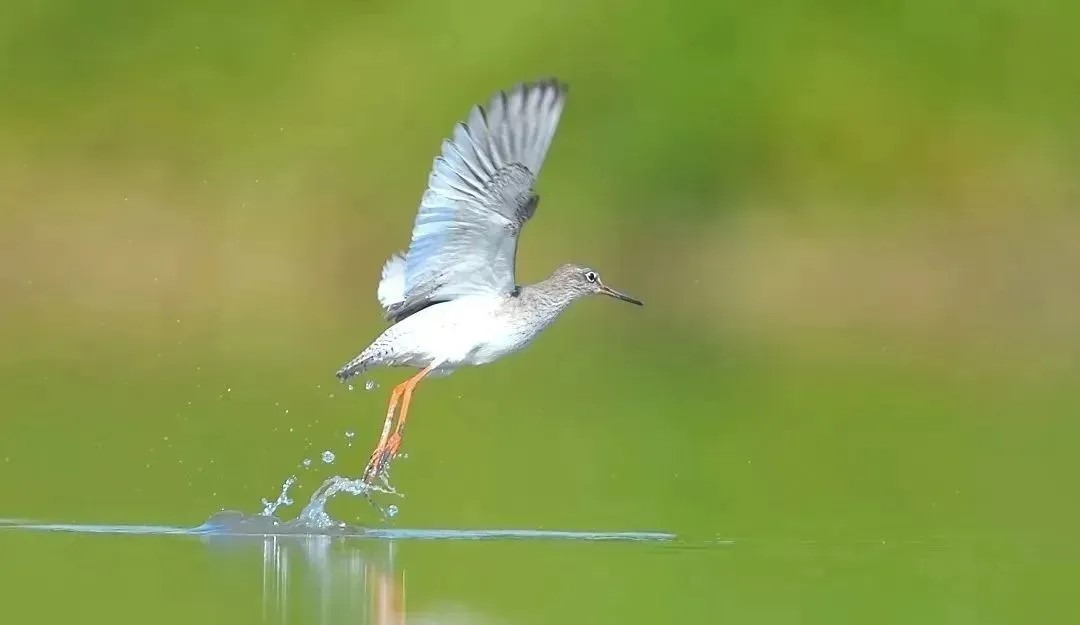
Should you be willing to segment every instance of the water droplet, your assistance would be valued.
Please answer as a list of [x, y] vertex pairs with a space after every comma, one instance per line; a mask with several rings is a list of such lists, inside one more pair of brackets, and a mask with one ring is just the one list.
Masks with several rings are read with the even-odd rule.
[[285, 409], [285, 414], [289, 414], [289, 409]]
[[378, 387], [378, 384], [374, 380], [370, 380], [365, 381], [364, 387], [366, 391], [370, 391]]
[[398, 513], [398, 508], [395, 504], [390, 504], [386, 510], [387, 516], [391, 518], [395, 517]]
[[352, 384], [348, 384], [347, 386], [347, 390], [351, 392], [352, 391], [354, 390], [354, 385]]
[[292, 505], [294, 502], [288, 495], [288, 490], [294, 485], [297, 480], [296, 475], [291, 475], [282, 485], [281, 492], [275, 501], [271, 502], [264, 498], [261, 501], [264, 507], [262, 514], [264, 516], [271, 516], [279, 507]]
[[329, 464], [333, 463], [335, 459], [335, 455], [331, 450], [327, 450], [322, 453], [322, 459], [324, 463]]
[[231, 387], [227, 387], [226, 392], [231, 392]]

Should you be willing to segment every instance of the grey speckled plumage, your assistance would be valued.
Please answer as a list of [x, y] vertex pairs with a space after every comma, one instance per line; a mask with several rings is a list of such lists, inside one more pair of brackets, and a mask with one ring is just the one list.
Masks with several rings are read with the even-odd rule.
[[[533, 190], [565, 105], [567, 87], [551, 78], [495, 93], [485, 106], [473, 106], [466, 120], [455, 125], [452, 138], [445, 140], [435, 160], [414, 222], [409, 249], [393, 254], [384, 264], [377, 294], [390, 325], [367, 348], [340, 368], [336, 375], [343, 381], [376, 366], [407, 366], [421, 371], [394, 389], [380, 441], [363, 475], [367, 483], [377, 475], [385, 476], [385, 467], [396, 453], [413, 388], [424, 376], [448, 374], [460, 366], [487, 364], [526, 346], [574, 301], [588, 294], [602, 294], [640, 305], [639, 301], [606, 286], [594, 269], [570, 263], [557, 268], [545, 281], [518, 287], [515, 277], [516, 247], [523, 227], [534, 216], [540, 196]], [[389, 433], [398, 400], [403, 404], [396, 429]]]

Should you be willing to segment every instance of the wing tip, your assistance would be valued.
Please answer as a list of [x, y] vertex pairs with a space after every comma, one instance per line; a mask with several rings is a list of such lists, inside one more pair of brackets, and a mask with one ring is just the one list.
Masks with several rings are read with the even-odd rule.
[[511, 87], [496, 92], [490, 100], [491, 103], [500, 98], [506, 98], [518, 93], [538, 90], [543, 91], [555, 91], [558, 100], [563, 98], [569, 93], [569, 83], [566, 82], [553, 75], [548, 75], [527, 81], [521, 81], [514, 83]]
[[568, 83], [554, 76], [546, 76], [532, 80], [517, 82], [507, 88], [495, 91], [486, 102], [472, 106], [461, 132], [475, 148], [478, 159], [485, 163], [488, 175], [513, 161], [525, 165], [534, 176], [538, 176], [548, 148], [554, 137], [562, 114], [569, 89]]
[[531, 80], [516, 82], [513, 88], [553, 88], [559, 91], [565, 92], [569, 90], [569, 83], [552, 74], [541, 75]]
[[534, 91], [553, 91], [556, 95], [551, 104], [555, 105], [563, 100], [569, 92], [570, 87], [569, 83], [554, 76], [543, 76], [535, 79], [519, 81], [512, 84], [508, 87], [497, 90], [490, 95], [486, 103], [475, 103], [470, 109], [468, 119], [474, 114], [479, 114], [485, 123], [492, 110], [506, 107], [509, 100], [520, 93], [526, 95]]
[[472, 120], [479, 118], [486, 126], [490, 113], [497, 108], [505, 108], [512, 97], [518, 94], [527, 94], [533, 91], [554, 91], [556, 96], [552, 102], [553, 106], [564, 100], [568, 94], [570, 89], [569, 83], [554, 76], [545, 76], [536, 79], [516, 82], [508, 87], [496, 90], [485, 102], [474, 103], [469, 109], [465, 118], [455, 124], [469, 130]]

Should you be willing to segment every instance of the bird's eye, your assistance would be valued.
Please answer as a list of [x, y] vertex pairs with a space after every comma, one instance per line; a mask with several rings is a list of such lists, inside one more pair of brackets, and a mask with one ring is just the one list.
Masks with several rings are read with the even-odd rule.
[[586, 280], [590, 283], [595, 283], [598, 279], [598, 274], [593, 271], [587, 271], [584, 275]]

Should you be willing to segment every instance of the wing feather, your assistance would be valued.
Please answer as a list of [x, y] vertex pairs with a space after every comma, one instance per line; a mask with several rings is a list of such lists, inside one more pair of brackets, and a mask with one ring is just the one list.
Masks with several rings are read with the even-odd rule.
[[442, 141], [440, 154], [435, 158], [413, 227], [410, 245], [404, 256], [403, 287], [398, 300], [385, 304], [380, 283], [380, 299], [390, 320], [398, 321], [429, 305], [468, 295], [510, 293], [515, 287], [514, 273], [517, 242], [521, 229], [534, 213], [539, 199], [533, 188], [559, 123], [567, 91], [566, 85], [553, 79], [520, 85], [494, 94], [485, 106], [473, 106], [465, 121], [455, 124], [451, 138]]

